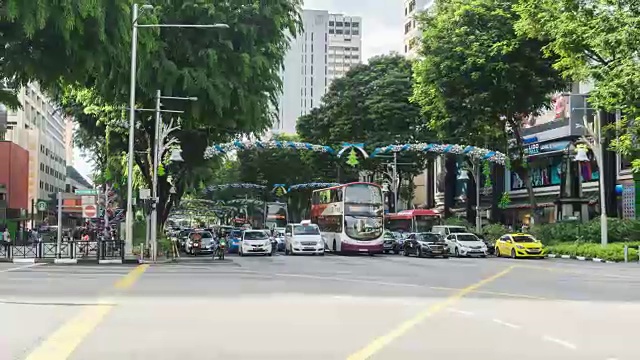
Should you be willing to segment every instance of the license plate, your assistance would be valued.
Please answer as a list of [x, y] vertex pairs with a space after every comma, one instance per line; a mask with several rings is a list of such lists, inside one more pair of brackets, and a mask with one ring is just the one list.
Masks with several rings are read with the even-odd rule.
[[313, 251], [316, 249], [309, 247], [304, 248], [305, 251]]
[[368, 250], [366, 249], [359, 249], [360, 252], [368, 252]]
[[436, 253], [441, 253], [441, 251], [439, 250], [434, 250], [431, 252]]

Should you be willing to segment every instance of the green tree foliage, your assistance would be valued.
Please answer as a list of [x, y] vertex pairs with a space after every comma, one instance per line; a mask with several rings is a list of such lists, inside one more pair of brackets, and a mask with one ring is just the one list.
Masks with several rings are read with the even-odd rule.
[[512, 10], [513, 0], [453, 0], [436, 2], [435, 11], [423, 14], [418, 20], [423, 29], [420, 54], [422, 58], [415, 66], [415, 89], [413, 99], [421, 107], [429, 128], [436, 132], [443, 138], [452, 138], [462, 142], [482, 146], [486, 144], [497, 150], [505, 150], [508, 136], [515, 138], [517, 146], [512, 152], [512, 166], [526, 182], [529, 192], [531, 204], [535, 208], [535, 201], [523, 152], [520, 124], [523, 117], [536, 112], [549, 102], [549, 95], [567, 85], [552, 66], [554, 59], [541, 57], [541, 51], [547, 43], [540, 40], [519, 36], [513, 28], [519, 16]]
[[[8, 87], [16, 89], [34, 80], [38, 81], [44, 88], [48, 88], [62, 78], [68, 81], [86, 81], [96, 78], [95, 74], [108, 74], [115, 70], [120, 71], [130, 48], [130, 0], [98, 0], [94, 1], [78, 0], [3, 0], [0, 13], [0, 23], [2, 27], [0, 76], [7, 81]], [[2, 102], [12, 106], [19, 105], [14, 91], [4, 90], [0, 95]]]
[[[640, 133], [640, 123], [631, 120], [640, 118], [640, 63], [637, 55], [640, 50], [640, 3], [632, 0], [595, 0], [591, 1], [571, 0], [520, 0], [515, 9], [521, 16], [516, 26], [519, 32], [529, 37], [549, 42], [545, 49], [545, 55], [555, 58], [554, 66], [561, 71], [565, 77], [578, 81], [594, 81], [595, 88], [589, 93], [589, 100], [596, 108], [612, 112], [620, 109], [624, 117], [623, 123], [616, 129], [618, 137], [612, 144], [613, 148], [629, 158], [640, 156], [640, 145], [634, 140]], [[633, 167], [640, 170], [640, 161], [636, 160]]]
[[[353, 68], [342, 78], [334, 80], [324, 97], [322, 105], [298, 119], [297, 130], [303, 140], [310, 143], [340, 145], [344, 142], [365, 143], [365, 149], [370, 152], [377, 147], [394, 144], [417, 143], [434, 139], [425, 131], [419, 106], [408, 101], [412, 93], [412, 62], [397, 54], [371, 58], [367, 64], [359, 65]], [[348, 156], [338, 161], [338, 166], [332, 165], [327, 170], [327, 162], [312, 161], [314, 167], [319, 170], [324, 167], [328, 174], [334, 175], [337, 168], [342, 172], [341, 180], [357, 177], [357, 170], [368, 170], [380, 173], [387, 170], [380, 164], [388, 159], [376, 158], [361, 162], [357, 169], [344, 166]], [[400, 154], [399, 162], [417, 164], [410, 167], [399, 167], [400, 174], [415, 175], [424, 168], [425, 155]]]
[[[144, 13], [139, 19], [140, 24], [160, 23], [167, 24], [202, 24], [229, 23], [230, 29], [156, 28], [140, 28], [141, 46], [138, 57], [137, 90], [138, 108], [153, 108], [156, 90], [161, 89], [163, 96], [195, 96], [199, 100], [194, 102], [163, 100], [164, 109], [185, 111], [182, 117], [174, 119], [182, 128], [171, 135], [180, 140], [184, 162], [165, 167], [168, 175], [160, 178], [160, 213], [167, 214], [169, 184], [165, 181], [170, 175], [176, 184], [177, 198], [185, 191], [196, 189], [210, 177], [217, 161], [203, 161], [203, 154], [207, 145], [216, 142], [223, 142], [239, 134], [260, 133], [270, 125], [272, 109], [281, 86], [279, 74], [288, 45], [288, 34], [297, 34], [300, 27], [300, 0], [248, 1], [195, 1], [164, 2], [151, 13]], [[128, 66], [129, 50], [122, 50], [113, 60], [122, 67], [116, 71], [96, 71], [83, 81], [65, 82], [57, 90], [58, 99], [72, 116], [87, 118], [79, 122], [83, 140], [80, 144], [89, 150], [106, 151], [103, 145], [105, 134], [109, 128], [109, 154], [120, 154], [127, 151], [127, 115], [122, 111], [128, 97], [129, 89]], [[137, 112], [135, 161], [145, 179], [146, 186], [151, 183], [154, 124], [153, 112]], [[126, 33], [125, 43], [130, 44], [130, 33]]]
[[[239, 167], [239, 178], [240, 182], [261, 184], [267, 186], [267, 191], [262, 195], [264, 200], [275, 200], [274, 195], [270, 191], [275, 184], [284, 184], [288, 186], [301, 183], [335, 181], [320, 170], [316, 170], [311, 163], [311, 153], [289, 149], [272, 149], [259, 151], [253, 150], [240, 151], [237, 155]], [[308, 207], [308, 202], [311, 190], [299, 190], [286, 195], [282, 198], [287, 201], [290, 207], [290, 213], [302, 214]], [[279, 135], [273, 139], [281, 141], [299, 141], [298, 136], [286, 135]]]

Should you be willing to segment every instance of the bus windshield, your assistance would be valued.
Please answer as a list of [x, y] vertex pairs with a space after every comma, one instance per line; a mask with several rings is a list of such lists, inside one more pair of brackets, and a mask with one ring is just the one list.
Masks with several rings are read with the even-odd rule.
[[368, 184], [352, 184], [354, 185], [346, 186], [345, 203], [356, 204], [382, 205], [382, 192], [380, 188], [376, 186]]
[[355, 240], [362, 241], [374, 240], [382, 237], [383, 227], [383, 215], [382, 192], [380, 188], [376, 186], [368, 184], [353, 184], [345, 188], [344, 224], [346, 235]]
[[282, 203], [266, 203], [265, 226], [267, 229], [276, 228], [282, 228], [286, 226], [288, 222], [287, 209], [286, 204]]

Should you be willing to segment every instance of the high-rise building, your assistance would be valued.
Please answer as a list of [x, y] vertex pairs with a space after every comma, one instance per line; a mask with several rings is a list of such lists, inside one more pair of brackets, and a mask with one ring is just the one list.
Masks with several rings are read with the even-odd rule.
[[311, 109], [320, 105], [321, 99], [326, 92], [332, 80], [343, 75], [353, 66], [361, 62], [361, 36], [362, 22], [360, 17], [354, 17], [337, 14], [331, 14], [327, 11], [319, 10], [304, 10], [302, 14], [304, 32], [292, 39], [290, 48], [285, 57], [281, 77], [283, 84], [283, 91], [279, 98], [277, 116], [273, 123], [272, 132], [277, 133], [296, 133], [296, 121], [301, 116], [309, 113]]
[[8, 111], [8, 121], [13, 126], [6, 132], [5, 139], [12, 142], [29, 151], [28, 186], [29, 201], [49, 200], [50, 194], [60, 191], [64, 191], [65, 186], [67, 161], [66, 156], [66, 120], [50, 99], [41, 91], [37, 83], [33, 83], [21, 89], [18, 95], [23, 108], [16, 111]]
[[429, 10], [435, 4], [435, 0], [404, 0], [404, 52], [407, 57], [415, 57], [417, 54], [417, 44], [420, 34], [416, 17], [416, 15], [423, 11]]

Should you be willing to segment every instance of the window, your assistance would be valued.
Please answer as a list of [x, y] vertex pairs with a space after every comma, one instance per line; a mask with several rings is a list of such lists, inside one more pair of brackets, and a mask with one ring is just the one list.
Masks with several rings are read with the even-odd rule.
[[45, 166], [42, 162], [40, 165], [40, 170], [43, 171], [45, 170]]
[[345, 29], [344, 34], [346, 35], [350, 35], [350, 33], [351, 33], [349, 29]]
[[49, 166], [46, 166], [46, 171], [45, 171], [48, 175], [50, 171], [50, 170]]
[[411, 30], [411, 22], [409, 22], [405, 24], [405, 34], [409, 33]]
[[412, 0], [409, 4], [409, 13], [413, 12], [414, 8], [415, 10], [416, 4], [415, 0]]
[[49, 184], [47, 183], [45, 183], [45, 191], [49, 191]]
[[336, 32], [336, 34], [340, 34], [339, 35], [343, 34], [343, 30], [341, 29], [337, 29]]
[[353, 22], [352, 24], [352, 28], [359, 28], [359, 23], [357, 22]]
[[359, 35], [359, 30], [355, 29], [352, 31], [352, 35]]
[[311, 36], [311, 41], [315, 40], [314, 39], [314, 34], [312, 31]]
[[43, 181], [40, 181], [39, 185], [40, 189], [43, 189], [44, 185]]
[[332, 28], [329, 29], [329, 34], [334, 34], [335, 32], [336, 31]]
[[340, 21], [338, 22], [336, 22], [336, 27], [343, 27], [344, 25], [344, 23]]
[[335, 26], [335, 22], [333, 21], [329, 21], [329, 26], [332, 26], [330, 27]]

